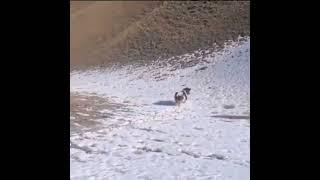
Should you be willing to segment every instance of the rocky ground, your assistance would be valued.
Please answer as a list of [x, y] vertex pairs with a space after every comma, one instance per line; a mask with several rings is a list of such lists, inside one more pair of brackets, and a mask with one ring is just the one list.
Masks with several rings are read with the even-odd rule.
[[102, 1], [93, 3], [79, 2], [72, 2], [71, 7], [71, 69], [78, 69], [80, 68], [85, 69], [92, 66], [107, 66], [114, 63], [125, 64], [145, 64], [160, 58], [167, 58], [192, 52], [199, 49], [221, 48], [224, 45], [225, 41], [237, 39], [239, 35], [244, 36], [250, 35], [250, 18], [249, 1], [153, 1], [139, 1], [141, 2], [129, 1], [120, 2], [112, 1]]

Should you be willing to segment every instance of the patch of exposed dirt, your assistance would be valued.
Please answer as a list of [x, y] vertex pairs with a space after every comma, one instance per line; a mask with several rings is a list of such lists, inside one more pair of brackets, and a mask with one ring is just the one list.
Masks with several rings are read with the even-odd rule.
[[[177, 56], [195, 51], [201, 49], [210, 49], [212, 50], [221, 48], [227, 40], [235, 40], [239, 35], [244, 36], [250, 36], [250, 1], [137, 1], [100, 1], [90, 4], [83, 4], [76, 7], [77, 1], [71, 4], [71, 69], [76, 69], [87, 68], [93, 66], [107, 66], [114, 63], [125, 64], [145, 64], [157, 59], [164, 59]], [[197, 63], [204, 55], [201, 51], [190, 63], [186, 62], [183, 66], [191, 66]]]
[[100, 128], [98, 127], [102, 125], [101, 120], [108, 120], [108, 118], [112, 118], [114, 114], [105, 112], [101, 112], [101, 111], [106, 109], [110, 112], [114, 111], [114, 112], [118, 110], [124, 106], [123, 104], [118, 104], [109, 102], [108, 99], [103, 98], [95, 95], [86, 95], [74, 93], [72, 93], [70, 97], [70, 131], [71, 133], [76, 132], [87, 130], [89, 130], [93, 128]]

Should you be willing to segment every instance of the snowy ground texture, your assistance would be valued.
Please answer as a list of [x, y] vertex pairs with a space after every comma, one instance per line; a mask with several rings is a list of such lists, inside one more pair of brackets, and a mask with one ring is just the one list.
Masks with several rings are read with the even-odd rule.
[[[214, 54], [195, 66], [172, 71], [171, 66], [160, 66], [156, 64], [143, 67], [135, 67], [129, 66], [118, 69], [113, 68], [87, 71], [83, 72], [71, 72], [71, 92], [89, 96], [92, 92], [100, 97], [108, 99], [108, 102], [121, 104], [127, 109], [122, 111], [116, 111], [112, 109], [102, 109], [100, 113], [110, 113], [114, 116], [95, 119], [99, 124], [100, 128], [93, 131], [78, 131], [70, 135], [71, 142], [70, 147], [71, 179], [114, 179], [133, 180], [137, 179], [168, 180], [210, 180], [219, 179], [246, 180], [250, 179], [250, 39], [246, 37], [246, 41], [230, 43], [224, 50]], [[191, 92], [187, 102], [179, 107], [174, 105], [173, 98], [175, 92], [180, 90], [184, 87], [191, 87]], [[89, 115], [77, 113], [85, 119]], [[192, 60], [192, 54], [183, 56]], [[71, 122], [76, 118], [71, 116]]]

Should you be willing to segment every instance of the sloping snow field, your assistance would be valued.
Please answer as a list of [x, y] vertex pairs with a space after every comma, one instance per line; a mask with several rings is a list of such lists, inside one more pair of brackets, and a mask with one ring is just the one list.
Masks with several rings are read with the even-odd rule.
[[[195, 66], [172, 70], [172, 66], [161, 66], [156, 63], [150, 66], [138, 67], [128, 66], [120, 68], [99, 69], [82, 72], [75, 71], [71, 73], [71, 92], [89, 96], [93, 93], [100, 97], [108, 99], [108, 102], [121, 104], [127, 108], [122, 111], [115, 111], [111, 109], [102, 109], [100, 113], [112, 113], [113, 117], [98, 118], [100, 128], [94, 131], [80, 131], [70, 135], [71, 143], [70, 147], [71, 179], [121, 179], [125, 180], [146, 179], [180, 180], [197, 179], [202, 180], [217, 179], [250, 180], [250, 40], [247, 36], [245, 41], [233, 42], [220, 51], [205, 59]], [[174, 92], [179, 91], [184, 87], [191, 87], [191, 93], [188, 97], [188, 101], [180, 106], [175, 106], [173, 101]], [[188, 54], [183, 57], [192, 60], [193, 54]], [[88, 116], [84, 112], [83, 119]], [[75, 117], [71, 117], [71, 123]]]

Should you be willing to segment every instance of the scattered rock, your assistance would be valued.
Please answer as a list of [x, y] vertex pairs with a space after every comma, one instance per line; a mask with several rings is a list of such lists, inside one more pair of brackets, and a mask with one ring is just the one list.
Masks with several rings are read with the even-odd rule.
[[195, 158], [199, 158], [200, 156], [201, 155], [195, 154], [195, 153], [183, 150], [181, 150], [181, 153], [191, 156]]
[[120, 144], [117, 146], [122, 147], [126, 147], [128, 146], [124, 144]]
[[231, 109], [235, 108], [235, 105], [224, 105], [223, 108], [226, 109]]
[[159, 148], [154, 148], [154, 149], [146, 147], [147, 146], [143, 146], [145, 147], [139, 148], [136, 149], [141, 150], [147, 152], [161, 152], [163, 151]]
[[192, 128], [198, 130], [203, 130], [203, 128], [197, 127]]
[[205, 66], [203, 67], [202, 67], [196, 70], [197, 71], [195, 72], [200, 71], [204, 70], [208, 68], [209, 67]]
[[222, 160], [226, 160], [226, 157], [222, 155], [216, 154], [211, 154], [206, 156], [205, 157], [205, 158], [214, 159]]
[[158, 142], [164, 142], [166, 140], [161, 139], [151, 138], [150, 140]]
[[132, 151], [134, 152], [132, 153], [137, 154], [142, 154], [143, 152], [143, 151], [136, 149]]

